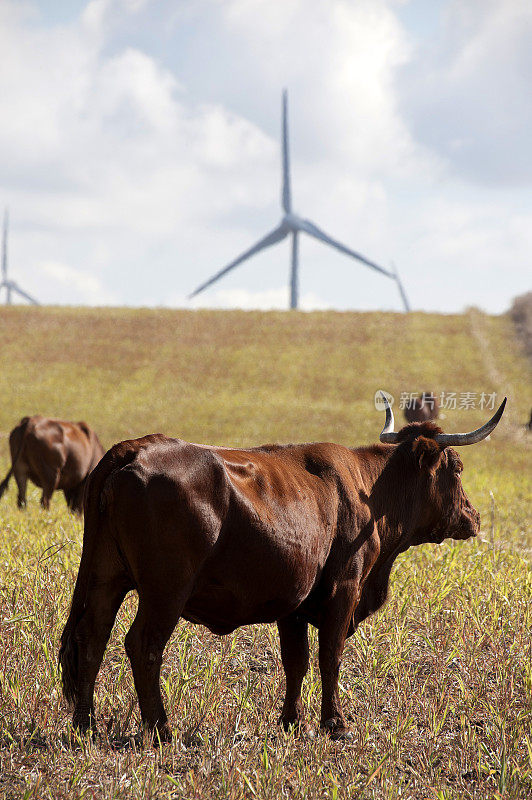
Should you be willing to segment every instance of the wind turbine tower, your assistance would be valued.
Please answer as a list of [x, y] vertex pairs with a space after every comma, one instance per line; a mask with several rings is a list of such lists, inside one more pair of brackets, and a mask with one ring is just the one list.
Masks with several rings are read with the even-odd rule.
[[281, 200], [284, 213], [278, 226], [193, 291], [189, 298], [196, 296], [236, 267], [262, 250], [281, 241], [287, 237], [291, 237], [290, 298], [290, 309], [297, 309], [299, 292], [299, 234], [303, 232], [353, 258], [396, 282], [405, 310], [410, 310], [405, 291], [395, 267], [392, 271], [385, 269], [364, 256], [334, 239], [309, 220], [301, 218], [292, 211], [291, 181], [289, 147], [288, 124], [287, 91], [284, 89], [282, 99], [282, 187]]
[[1, 273], [0, 290], [5, 289], [6, 299], [6, 305], [12, 304], [12, 298], [13, 294], [17, 294], [32, 304], [39, 305], [37, 301], [24, 291], [13, 281], [8, 279], [8, 262], [7, 251], [8, 229], [8, 212], [6, 208], [4, 213], [3, 228], [2, 251]]

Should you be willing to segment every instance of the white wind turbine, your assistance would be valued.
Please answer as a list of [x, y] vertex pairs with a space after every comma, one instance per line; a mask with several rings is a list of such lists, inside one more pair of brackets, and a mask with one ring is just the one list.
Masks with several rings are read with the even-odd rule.
[[299, 276], [298, 238], [301, 231], [353, 258], [396, 282], [406, 311], [411, 309], [396, 268], [392, 271], [385, 269], [362, 255], [332, 238], [309, 220], [300, 217], [292, 212], [290, 168], [288, 138], [287, 91], [284, 89], [282, 101], [282, 172], [283, 176], [282, 195], [282, 205], [284, 214], [279, 225], [250, 248], [198, 287], [188, 298], [192, 298], [217, 281], [240, 264], [262, 250], [281, 241], [290, 235], [292, 239], [290, 285], [290, 308], [295, 310], [298, 306]]
[[8, 265], [7, 250], [8, 228], [8, 212], [6, 208], [4, 214], [3, 229], [2, 252], [1, 272], [0, 291], [5, 288], [6, 298], [6, 304], [9, 305], [12, 303], [12, 294], [17, 294], [32, 304], [39, 305], [37, 301], [24, 291], [13, 281], [8, 279]]

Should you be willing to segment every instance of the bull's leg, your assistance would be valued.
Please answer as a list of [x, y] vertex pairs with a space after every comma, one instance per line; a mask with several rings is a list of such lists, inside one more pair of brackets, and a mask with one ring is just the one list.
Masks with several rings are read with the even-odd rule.
[[296, 615], [292, 615], [277, 622], [280, 640], [281, 656], [286, 678], [286, 692], [281, 717], [281, 722], [286, 731], [293, 724], [305, 732], [304, 713], [301, 695], [301, 686], [309, 665], [308, 625], [306, 621]]
[[72, 490], [71, 497], [70, 496], [69, 506], [73, 512], [79, 515], [83, 514], [83, 504], [84, 490], [85, 482], [82, 482], [79, 486]]
[[42, 508], [49, 511], [51, 497], [53, 493], [53, 489], [49, 490], [48, 491], [48, 487], [43, 490], [40, 501]]
[[42, 483], [43, 490], [40, 502], [42, 507], [46, 510], [49, 510], [50, 502], [53, 492], [57, 487], [60, 477], [60, 469], [48, 469], [43, 470]]
[[69, 509], [75, 513], [81, 515], [83, 512], [83, 504], [85, 480], [73, 488], [63, 490], [66, 502]]
[[17, 503], [18, 508], [26, 508], [26, 495], [27, 483], [28, 477], [26, 473], [18, 470], [14, 471], [14, 475], [17, 485], [18, 492]]
[[321, 727], [330, 732], [331, 738], [338, 739], [351, 738], [343, 713], [340, 700], [338, 685], [340, 663], [350, 619], [352, 614], [354, 603], [353, 592], [346, 587], [339, 587], [337, 593], [329, 603], [319, 629], [319, 662], [322, 684]]
[[77, 664], [78, 669], [75, 706], [73, 716], [73, 725], [83, 732], [95, 724], [94, 703], [94, 686], [116, 615], [129, 588], [125, 578], [119, 577], [99, 585], [89, 594], [87, 607], [74, 633], [78, 653]]
[[171, 734], [166, 713], [162, 700], [160, 688], [160, 673], [164, 648], [177, 624], [184, 602], [173, 598], [165, 598], [168, 602], [161, 602], [163, 597], [158, 598], [157, 604], [140, 595], [137, 614], [133, 623], [125, 638], [125, 648], [131, 663], [135, 686], [137, 692], [143, 725], [149, 730], [157, 734], [161, 741], [171, 741]]

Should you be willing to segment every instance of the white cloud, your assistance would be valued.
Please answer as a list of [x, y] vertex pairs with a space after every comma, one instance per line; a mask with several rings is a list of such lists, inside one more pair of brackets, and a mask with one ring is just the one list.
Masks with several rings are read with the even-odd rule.
[[148, 5], [149, 0], [90, 0], [87, 4], [80, 18], [80, 22], [84, 32], [97, 40], [102, 41], [109, 37], [110, 32], [122, 22], [125, 14], [137, 14]]
[[454, 171], [474, 181], [504, 185], [529, 184], [532, 178], [532, 158], [529, 141], [532, 124], [532, 96], [530, 90], [532, 71], [532, 4], [527, 0], [452, 0], [447, 6], [435, 38], [420, 45], [400, 81], [402, 104], [415, 136], [438, 155], [447, 159]]
[[233, 0], [223, 5], [225, 24], [230, 32], [237, 35], [240, 47], [253, 53], [254, 69], [262, 74], [262, 82], [280, 87], [288, 81], [299, 106], [298, 117], [309, 127], [308, 138], [323, 151], [325, 145], [346, 168], [355, 169], [364, 177], [390, 170], [403, 172], [411, 156], [412, 143], [407, 130], [396, 112], [393, 79], [395, 69], [407, 60], [409, 53], [407, 37], [386, 0], [362, 0], [352, 3], [341, 0], [291, 0], [287, 3], [272, 3], [267, 0]]
[[128, 47], [116, 56], [102, 61], [100, 69], [94, 73], [91, 100], [92, 112], [101, 124], [120, 125], [129, 125], [128, 133], [136, 138], [141, 133], [151, 132], [164, 135], [175, 130], [179, 123], [179, 107], [174, 97], [179, 83], [167, 70], [161, 69], [152, 58], [137, 50]]
[[38, 265], [43, 274], [57, 284], [51, 294], [55, 298], [52, 302], [57, 303], [76, 304], [76, 294], [78, 303], [86, 303], [94, 305], [117, 305], [116, 299], [106, 291], [101, 282], [96, 276], [77, 269], [69, 265], [57, 262], [45, 261]]
[[[108, 302], [108, 297], [117, 297], [117, 301], [134, 302], [136, 263], [150, 263], [153, 248], [169, 249], [178, 254], [192, 231], [212, 225], [220, 213], [226, 215], [251, 200], [255, 205], [265, 204], [264, 193], [252, 189], [262, 185], [274, 154], [274, 143], [253, 124], [218, 105], [184, 103], [179, 81], [152, 56], [131, 47], [108, 53], [101, 45], [108, 33], [107, 16], [118, 12], [121, 4], [92, 0], [79, 23], [48, 28], [30, 25], [11, 3], [1, 6], [0, 44], [5, 87], [3, 123], [0, 127], [0, 202], [11, 205], [13, 250], [26, 280], [42, 298], [50, 295], [41, 278], [42, 252], [48, 252], [50, 264], [78, 263], [81, 272], [73, 275], [72, 302]], [[114, 288], [103, 292], [88, 280], [78, 279], [83, 272]], [[138, 288], [136, 302], [142, 302], [145, 290]]]

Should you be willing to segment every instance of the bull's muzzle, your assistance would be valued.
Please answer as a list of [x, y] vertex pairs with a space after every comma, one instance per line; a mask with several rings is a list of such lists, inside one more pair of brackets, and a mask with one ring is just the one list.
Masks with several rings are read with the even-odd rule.
[[459, 540], [465, 540], [477, 536], [480, 531], [480, 513], [467, 501], [462, 510], [457, 528], [453, 531], [452, 538]]

